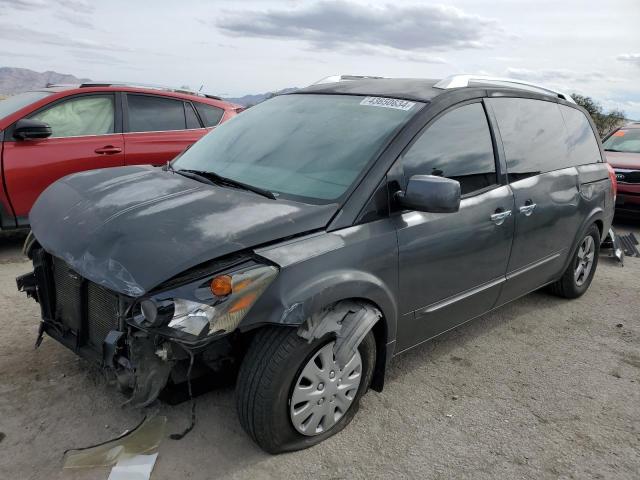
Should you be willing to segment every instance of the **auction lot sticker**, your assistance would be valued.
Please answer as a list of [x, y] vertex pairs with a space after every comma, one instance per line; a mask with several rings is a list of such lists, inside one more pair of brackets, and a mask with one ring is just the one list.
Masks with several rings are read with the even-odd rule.
[[395, 109], [402, 110], [406, 111], [411, 109], [415, 104], [415, 102], [413, 102], [401, 99], [378, 97], [366, 97], [359, 103], [362, 105]]

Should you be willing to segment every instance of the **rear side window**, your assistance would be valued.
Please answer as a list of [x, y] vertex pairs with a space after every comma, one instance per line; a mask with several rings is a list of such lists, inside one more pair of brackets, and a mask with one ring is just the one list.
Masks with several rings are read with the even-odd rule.
[[186, 128], [185, 110], [183, 101], [154, 96], [144, 95], [127, 94], [129, 129], [130, 132], [141, 132], [160, 131], [183, 130]]
[[55, 104], [30, 116], [29, 118], [47, 123], [52, 128], [52, 138], [71, 137], [110, 134], [114, 132], [114, 95], [88, 95], [71, 98]]
[[224, 113], [223, 109], [210, 105], [199, 103], [195, 103], [196, 108], [203, 122], [205, 127], [212, 127], [217, 126], [220, 122]]
[[539, 100], [518, 98], [497, 98], [489, 100], [493, 107], [496, 117], [505, 152], [509, 177], [510, 181], [515, 181], [546, 172], [568, 167], [565, 125], [558, 104]]
[[588, 120], [581, 111], [571, 107], [559, 105], [560, 110], [566, 126], [566, 145], [568, 156], [568, 161], [567, 166], [575, 166], [601, 162], [601, 157], [600, 150], [593, 130]]
[[462, 194], [468, 194], [488, 187], [497, 183], [495, 160], [490, 131], [483, 106], [479, 102], [457, 108], [445, 114], [428, 127], [402, 157], [402, 163], [406, 179], [414, 175], [433, 175], [447, 177], [460, 182]]

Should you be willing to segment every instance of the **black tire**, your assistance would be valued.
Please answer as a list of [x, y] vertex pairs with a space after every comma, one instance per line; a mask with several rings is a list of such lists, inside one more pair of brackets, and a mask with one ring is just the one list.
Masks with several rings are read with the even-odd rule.
[[318, 350], [335, 339], [329, 335], [310, 343], [300, 337], [295, 328], [281, 327], [265, 327], [255, 335], [240, 368], [236, 390], [236, 407], [242, 427], [263, 450], [273, 454], [304, 449], [312, 446], [339, 432], [350, 422], [357, 412], [359, 400], [369, 387], [375, 364], [376, 346], [372, 331], [367, 335], [358, 348], [362, 359], [362, 380], [352, 404], [340, 420], [330, 430], [315, 436], [305, 436], [298, 432], [291, 423], [289, 412], [289, 399], [293, 386], [302, 368]]
[[[549, 286], [548, 289], [552, 294], [565, 298], [571, 299], [580, 297], [586, 292], [590, 285], [597, 268], [600, 246], [600, 233], [598, 228], [594, 223], [579, 240], [572, 253], [571, 261], [560, 279]], [[580, 286], [575, 278], [574, 273], [579, 261], [578, 254], [579, 249], [583, 241], [590, 235], [594, 242], [594, 255], [593, 264], [587, 278]]]

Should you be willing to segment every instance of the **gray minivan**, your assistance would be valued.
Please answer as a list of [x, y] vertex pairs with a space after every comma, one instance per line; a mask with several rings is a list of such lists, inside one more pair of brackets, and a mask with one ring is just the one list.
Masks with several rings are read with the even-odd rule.
[[342, 430], [355, 415], [360, 397], [370, 388], [382, 391], [387, 366], [392, 357], [521, 296], [547, 285], [553, 294], [575, 299], [588, 289], [596, 269], [601, 239], [610, 226], [614, 209], [612, 186], [596, 131], [588, 115], [565, 94], [525, 82], [469, 76], [457, 76], [436, 80], [341, 77], [276, 97], [247, 110], [210, 133], [166, 167], [134, 166], [77, 173], [52, 184], [38, 199], [30, 215], [32, 230], [24, 247], [35, 270], [16, 279], [19, 288], [40, 303], [42, 319], [37, 345], [45, 333], [113, 374], [136, 406], [150, 405], [168, 384], [188, 383], [212, 372], [237, 375], [237, 410], [242, 426], [264, 450], [275, 453], [309, 447]]

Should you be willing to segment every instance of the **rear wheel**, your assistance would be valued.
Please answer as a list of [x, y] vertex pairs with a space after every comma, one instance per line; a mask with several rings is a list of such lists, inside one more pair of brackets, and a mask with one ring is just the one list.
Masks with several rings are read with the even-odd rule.
[[592, 225], [576, 247], [572, 260], [560, 280], [550, 285], [550, 291], [556, 295], [567, 298], [576, 298], [584, 294], [590, 285], [597, 267], [600, 247], [600, 232], [596, 225]]
[[371, 331], [363, 340], [355, 353], [342, 369], [335, 361], [333, 351], [335, 339], [329, 335], [310, 343], [298, 336], [296, 329], [281, 327], [268, 327], [259, 332], [253, 340], [240, 369], [236, 391], [236, 403], [241, 425], [259, 446], [271, 454], [302, 449], [312, 446], [337, 433], [351, 421], [357, 411], [359, 399], [366, 391], [370, 383], [374, 367], [376, 352], [375, 340]]

